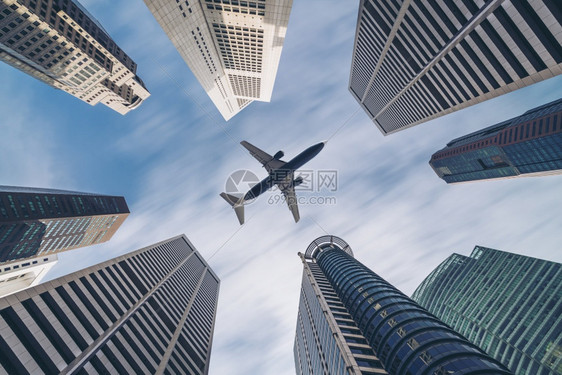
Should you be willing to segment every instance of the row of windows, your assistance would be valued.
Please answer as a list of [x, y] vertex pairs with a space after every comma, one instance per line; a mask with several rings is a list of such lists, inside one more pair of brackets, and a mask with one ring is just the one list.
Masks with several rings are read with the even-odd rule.
[[440, 151], [432, 156], [432, 160], [440, 159], [490, 145], [492, 144], [503, 145], [555, 133], [562, 132], [562, 113], [558, 112], [548, 116], [530, 121], [526, 123], [518, 123], [517, 119], [512, 120], [515, 124], [507, 127], [502, 131], [492, 137], [475, 142]]
[[0, 192], [0, 215], [7, 219], [30, 219], [51, 218], [64, 216], [93, 215], [117, 213], [128, 213], [128, 209], [123, 197], [111, 197], [99, 196], [99, 197], [87, 195], [82, 196], [70, 195], [42, 195], [26, 193], [14, 193]]
[[201, 45], [199, 42], [194, 30], [191, 32], [195, 41], [206, 64], [208, 68], [210, 73], [213, 74], [217, 72], [217, 68], [216, 67], [215, 62], [209, 51], [208, 47], [200, 30], [197, 26], [197, 31], [199, 35], [201, 41]]
[[263, 30], [259, 29], [234, 26], [229, 26], [222, 24], [213, 23], [213, 27], [225, 68], [256, 72], [261, 73], [262, 69], [263, 37]]
[[[470, 145], [466, 146], [470, 152], [466, 152], [430, 161], [437, 174], [447, 182], [453, 182], [514, 176], [539, 172], [548, 173], [562, 169], [562, 155], [560, 151], [562, 146], [562, 133], [548, 134], [506, 145], [501, 148], [492, 145], [482, 148], [477, 148], [470, 150]], [[504, 142], [509, 140], [509, 131], [503, 133]], [[498, 143], [495, 139], [482, 142]], [[524, 130], [525, 126], [521, 126], [519, 130]], [[516, 130], [512, 135], [517, 135]], [[457, 151], [461, 152], [462, 148]], [[538, 128], [538, 126], [531, 127]]]
[[230, 74], [228, 75], [232, 89], [233, 89], [234, 95], [239, 96], [258, 98], [260, 97], [261, 89], [261, 78], [257, 77], [253, 77]]
[[212, 0], [206, 0], [207, 4], [207, 9], [214, 10], [230, 12], [246, 14], [262, 16], [265, 16], [265, 3], [258, 2], [258, 3], [250, 1], [226, 0], [215, 0], [216, 4], [212, 4]]
[[31, 223], [7, 224], [0, 225], [0, 245], [3, 245], [0, 254], [0, 261], [3, 262], [34, 256], [38, 253], [43, 235], [45, 231], [45, 225], [39, 222], [35, 222]]
[[5, 267], [0, 268], [0, 273], [18, 269], [21, 267], [22, 268], [28, 267], [28, 266], [37, 264], [40, 262], [45, 262], [49, 261], [49, 258], [44, 258], [41, 260], [34, 260], [29, 262], [25, 262], [21, 264]]
[[[72, 46], [64, 48], [67, 44], [66, 42], [57, 43], [54, 47], [47, 51], [48, 45], [59, 39], [58, 35], [52, 36], [40, 45], [38, 40], [42, 35], [39, 31], [48, 33], [51, 29], [39, 30], [38, 27], [40, 22], [36, 21], [32, 24], [36, 27], [28, 26], [25, 29], [21, 28], [14, 31], [19, 33], [15, 34], [11, 33], [11, 38], [7, 43], [14, 44], [14, 48], [27, 57], [49, 69], [65, 60], [65, 65], [69, 65], [71, 60], [67, 60], [67, 56], [75, 50]], [[82, 37], [79, 33], [64, 20], [57, 15], [56, 12], [51, 12], [49, 17], [45, 18], [55, 30], [59, 31], [61, 35], [65, 35], [75, 46], [80, 48], [91, 56], [99, 60], [102, 65], [110, 66], [112, 62], [105, 61], [104, 55], [91, 44], [87, 39]], [[34, 31], [22, 40], [22, 37], [27, 34], [27, 30]], [[22, 18], [29, 18], [28, 12], [22, 14]], [[18, 16], [15, 20], [22, 20]], [[33, 8], [29, 11], [33, 12]]]

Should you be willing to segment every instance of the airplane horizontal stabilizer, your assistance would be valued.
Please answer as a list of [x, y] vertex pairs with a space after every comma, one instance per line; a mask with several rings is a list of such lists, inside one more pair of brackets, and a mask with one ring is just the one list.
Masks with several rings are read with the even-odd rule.
[[234, 209], [240, 224], [240, 225], [244, 224], [244, 205], [238, 205], [240, 206], [235, 206], [233, 207]]
[[240, 198], [223, 192], [220, 195], [223, 199], [227, 201], [233, 208], [234, 209], [240, 224], [244, 224], [244, 210], [243, 197]]

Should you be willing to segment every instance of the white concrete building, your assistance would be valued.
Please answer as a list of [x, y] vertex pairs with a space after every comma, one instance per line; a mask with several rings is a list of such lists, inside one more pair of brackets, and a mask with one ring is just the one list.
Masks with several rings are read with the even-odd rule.
[[91, 105], [95, 105], [100, 102], [123, 115], [136, 108], [150, 95], [141, 79], [136, 74], [136, 63], [120, 49], [94, 17], [76, 1], [66, 0], [0, 0], [0, 60], [1, 60], [55, 88], [60, 89]]
[[180, 54], [226, 121], [254, 100], [270, 102], [293, 0], [252, 0], [248, 1], [230, 0], [143, 0], [175, 46]]
[[57, 254], [50, 254], [52, 255], [41, 256], [33, 258], [22, 259], [15, 261], [0, 264], [0, 297], [6, 296], [24, 289], [38, 285], [52, 267], [57, 263], [58, 259]]

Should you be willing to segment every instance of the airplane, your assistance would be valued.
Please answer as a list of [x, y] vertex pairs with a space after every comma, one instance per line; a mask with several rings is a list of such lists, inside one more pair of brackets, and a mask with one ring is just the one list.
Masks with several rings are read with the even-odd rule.
[[255, 185], [244, 195], [240, 197], [222, 192], [220, 196], [228, 202], [234, 210], [241, 225], [244, 224], [244, 203], [257, 197], [267, 190], [277, 185], [283, 194], [295, 221], [298, 222], [300, 218], [295, 191], [294, 187], [303, 183], [303, 177], [294, 177], [295, 171], [316, 156], [324, 147], [327, 141], [321, 142], [310, 147], [305, 150], [288, 162], [281, 160], [284, 155], [284, 151], [279, 151], [272, 156], [246, 141], [242, 141], [241, 145], [247, 149], [253, 157], [259, 161], [269, 174], [268, 176], [259, 183]]

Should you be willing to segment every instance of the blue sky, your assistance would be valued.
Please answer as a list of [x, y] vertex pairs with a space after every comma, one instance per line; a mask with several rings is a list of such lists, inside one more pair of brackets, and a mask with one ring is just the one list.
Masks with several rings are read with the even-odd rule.
[[[557, 77], [383, 138], [347, 90], [358, 2], [328, 0], [295, 1], [271, 103], [254, 102], [226, 124], [142, 1], [81, 0], [84, 6], [99, 20], [114, 39], [138, 64], [138, 73], [152, 94], [136, 111], [122, 116], [101, 105], [92, 107], [63, 92], [55, 90], [6, 65], [0, 64], [0, 106], [2, 133], [0, 140], [0, 184], [57, 188], [125, 196], [132, 213], [110, 242], [61, 254], [50, 279], [185, 232], [222, 280], [210, 367], [211, 374], [294, 374], [292, 351], [302, 270], [297, 251], [304, 251], [312, 240], [327, 233], [342, 237], [353, 247], [356, 258], [409, 295], [430, 271], [454, 251], [468, 256], [475, 244], [560, 262], [562, 258], [560, 246], [562, 176], [491, 181], [448, 186], [434, 174], [428, 163], [431, 154], [456, 137], [518, 115], [531, 108], [562, 97], [562, 77]], [[230, 172], [247, 168], [263, 178], [266, 172], [237, 143], [244, 139], [271, 153], [284, 149], [287, 160], [314, 143], [329, 138], [348, 119], [348, 123], [331, 139], [323, 151], [307, 165], [307, 169], [336, 169], [339, 182], [335, 205], [302, 205], [300, 222], [296, 225], [286, 207], [267, 204], [268, 192], [245, 210], [247, 222], [241, 229], [232, 210], [219, 196]]]

